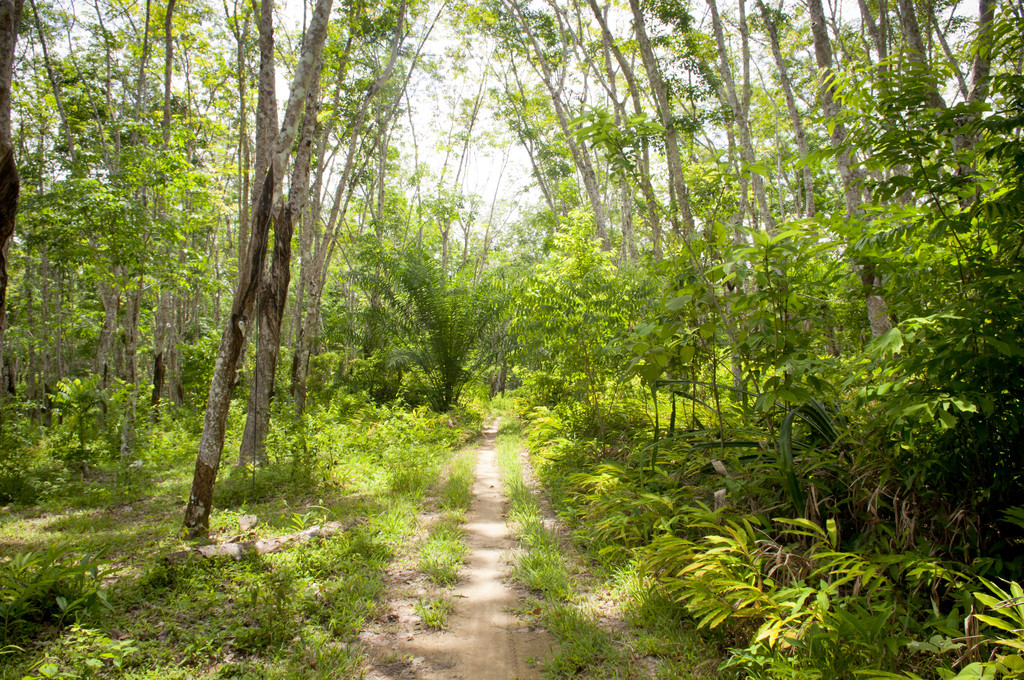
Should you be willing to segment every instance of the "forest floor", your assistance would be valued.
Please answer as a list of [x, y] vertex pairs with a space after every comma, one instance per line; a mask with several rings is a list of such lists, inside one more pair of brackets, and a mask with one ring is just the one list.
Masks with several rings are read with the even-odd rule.
[[514, 545], [506, 520], [508, 500], [502, 490], [495, 450], [497, 422], [493, 422], [484, 430], [484, 438], [478, 449], [472, 500], [463, 525], [468, 555], [457, 585], [448, 595], [453, 604], [445, 629], [429, 629], [416, 613], [416, 604], [432, 591], [430, 582], [414, 570], [398, 568], [390, 573], [388, 613], [381, 621], [363, 632], [359, 638], [371, 649], [371, 663], [366, 680], [387, 680], [410, 677], [432, 680], [487, 678], [495, 680], [540, 678], [543, 660], [550, 655], [556, 644], [551, 634], [516, 613], [524, 608], [525, 592], [510, 582], [511, 556]]
[[292, 544], [273, 554], [166, 560], [191, 545], [182, 540], [179, 519], [191, 467], [186, 455], [123, 488], [98, 474], [37, 505], [5, 508], [0, 514], [0, 556], [31, 552], [55, 561], [37, 568], [42, 576], [59, 574], [83, 554], [105, 550], [101, 578], [112, 606], [93, 610], [78, 624], [28, 613], [29, 628], [9, 627], [11, 647], [0, 644], [0, 680], [95, 677], [131, 680], [324, 680], [337, 678], [451, 680], [555, 678], [713, 678], [718, 655], [680, 622], [678, 606], [659, 597], [638, 561], [609, 569], [585, 552], [587, 533], [574, 536], [559, 522], [534, 476], [519, 421], [507, 416], [489, 421], [481, 437], [460, 447], [475, 427], [439, 439], [434, 433], [454, 425], [401, 414], [377, 423], [337, 425], [323, 437], [344, 441], [321, 456], [315, 487], [286, 458], [256, 472], [226, 469], [211, 518], [211, 543], [256, 542], [296, 536], [326, 524], [345, 527], [328, 538]]

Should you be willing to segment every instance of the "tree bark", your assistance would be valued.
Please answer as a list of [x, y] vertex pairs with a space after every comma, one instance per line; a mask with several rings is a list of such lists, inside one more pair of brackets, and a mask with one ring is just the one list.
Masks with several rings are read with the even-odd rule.
[[662, 76], [660, 66], [646, 31], [646, 23], [638, 0], [629, 0], [638, 44], [662, 124], [665, 129], [666, 155], [673, 195], [670, 214], [677, 235], [688, 235], [694, 231], [694, 220], [689, 199], [689, 192], [683, 172], [682, 159], [668, 85]]
[[[350, 181], [357, 167], [360, 136], [370, 106], [393, 74], [403, 40], [405, 5], [403, 1], [393, 39], [388, 62], [383, 71], [370, 86], [352, 124], [344, 168], [334, 194], [334, 200], [324, 233], [307, 267], [304, 259], [301, 273], [305, 311], [293, 357], [291, 381], [291, 393], [296, 414], [302, 415], [306, 406], [308, 365], [320, 323], [320, 307], [327, 270], [333, 250], [337, 226], [344, 218], [351, 195]], [[377, 134], [384, 135], [384, 130], [380, 129]]]
[[[260, 63], [256, 117], [256, 136], [255, 159], [253, 170], [254, 180], [251, 201], [254, 205], [257, 200], [256, 194], [260, 189], [258, 178], [262, 178], [271, 161], [273, 146], [278, 125], [276, 91], [276, 68], [274, 50], [273, 12], [274, 0], [261, 0], [260, 7], [259, 33]], [[284, 177], [280, 173], [276, 177]]]
[[29, 0], [32, 10], [43, 56], [45, 68], [49, 79], [62, 129], [68, 148], [68, 154], [74, 167], [77, 166], [77, 156], [75, 142], [71, 132], [66, 111], [63, 102], [60, 85], [55, 75], [50, 58], [45, 34], [35, 1]]
[[[171, 311], [171, 296], [169, 290], [159, 290], [157, 301], [157, 307], [154, 323], [154, 335], [152, 385], [150, 403], [152, 408], [151, 415], [154, 423], [159, 416], [159, 404], [163, 391], [166, 373]], [[168, 150], [170, 145], [172, 122], [172, 112], [173, 42], [173, 13], [176, 0], [168, 0], [165, 16], [164, 29], [164, 78], [163, 117], [161, 122], [164, 152]]]
[[214, 485], [222, 456], [229, 407], [237, 371], [237, 363], [245, 338], [246, 327], [250, 324], [257, 291], [265, 261], [271, 213], [279, 191], [273, 178], [282, 176], [297, 132], [300, 112], [305, 103], [315, 64], [319, 63], [326, 37], [328, 20], [333, 0], [318, 0], [307, 31], [302, 54], [297, 65], [283, 124], [275, 142], [273, 162], [267, 172], [257, 209], [254, 214], [247, 257], [239, 271], [239, 281], [234, 295], [230, 317], [222, 336], [209, 392], [203, 431], [199, 444], [192, 488], [184, 517], [184, 526], [191, 536], [204, 535], [208, 530]]
[[274, 223], [274, 246], [270, 273], [263, 281], [258, 303], [259, 336], [257, 342], [256, 366], [249, 397], [246, 423], [236, 466], [267, 463], [265, 440], [269, 428], [271, 400], [274, 392], [277, 363], [280, 351], [282, 324], [290, 280], [291, 244], [293, 233], [293, 216], [302, 216], [307, 201], [313, 133], [318, 112], [319, 86], [321, 63], [314, 70], [314, 82], [308, 92], [298, 149], [289, 188], [289, 202]]
[[[645, 208], [651, 233], [654, 259], [659, 262], [662, 258], [662, 238], [660, 222], [661, 214], [661, 206], [655, 194], [651, 180], [649, 146], [645, 143], [642, 148], [640, 167], [638, 168], [640, 188], [644, 195]], [[636, 78], [633, 67], [624, 57], [609, 28], [605, 14], [608, 9], [607, 4], [603, 12], [595, 0], [588, 0], [588, 4], [598, 22], [602, 32], [602, 39], [606, 48], [612, 54], [619, 65], [626, 82], [634, 108], [634, 113], [639, 115], [644, 113]]]
[[[744, 74], [742, 96], [738, 94], [730, 63], [721, 19], [718, 10], [716, 0], [705, 0], [710, 10], [719, 58], [719, 70], [723, 83], [728, 105], [732, 110], [737, 127], [744, 167], [739, 170], [744, 174], [749, 174], [763, 228], [770, 233], [774, 231], [775, 225], [768, 204], [762, 174], [753, 170], [756, 160], [749, 124], [749, 102], [750, 98], [748, 33], [746, 25], [745, 6], [743, 0], [739, 1], [740, 19], [740, 29], [744, 66], [743, 70]], [[634, 4], [638, 0], [631, 0]]]
[[[800, 114], [796, 107], [795, 98], [788, 72], [788, 68], [781, 52], [777, 28], [773, 18], [762, 0], [757, 0], [758, 6], [769, 36], [769, 40], [781, 83], [801, 160], [806, 161], [809, 154], [809, 149], [803, 124]], [[804, 190], [804, 213], [806, 217], [813, 217], [816, 213], [816, 207], [813, 176], [811, 170], [810, 165], [805, 162], [802, 171]]]
[[[846, 135], [845, 128], [839, 119], [840, 107], [833, 94], [834, 78], [831, 43], [828, 34], [821, 0], [808, 0], [816, 62], [821, 72], [821, 88], [822, 108], [825, 120], [832, 121], [831, 144], [836, 151], [837, 167], [843, 187], [847, 213], [848, 217], [858, 217], [861, 213], [860, 183], [854, 176], [851, 168], [849, 152], [845, 144]], [[873, 265], [854, 264], [855, 271], [860, 275], [864, 291], [866, 312], [873, 337], [878, 337], [891, 329], [885, 298], [878, 294], [881, 286], [881, 279], [877, 276]]]
[[[595, 235], [602, 241], [602, 245], [606, 250], [611, 247], [607, 232], [607, 221], [600, 193], [596, 172], [586, 146], [578, 143], [569, 124], [569, 116], [561, 94], [564, 88], [564, 71], [560, 78], [556, 78], [549, 65], [549, 61], [537, 37], [524, 16], [516, 0], [505, 0], [515, 20], [532, 47], [536, 58], [531, 64], [537, 72], [549, 94], [554, 110], [567, 145], [582, 179], [595, 221]], [[562, 36], [564, 50], [565, 46], [564, 36]]]
[[131, 386], [132, 391], [129, 396], [122, 425], [120, 452], [121, 461], [126, 463], [135, 453], [137, 410], [139, 387], [138, 364], [138, 344], [139, 320], [143, 288], [140, 276], [134, 288], [127, 297], [128, 301], [125, 319], [125, 330], [126, 380]]
[[168, 0], [165, 18], [165, 53], [164, 76], [164, 93], [162, 131], [165, 149], [169, 147], [171, 132], [171, 84], [173, 73], [173, 13], [176, 0]]
[[14, 232], [20, 188], [20, 180], [15, 160], [11, 132], [11, 93], [16, 45], [24, 0], [0, 0], [0, 365], [2, 365], [5, 333], [7, 326], [6, 299], [8, 278], [7, 258], [8, 254], [8, 244]]

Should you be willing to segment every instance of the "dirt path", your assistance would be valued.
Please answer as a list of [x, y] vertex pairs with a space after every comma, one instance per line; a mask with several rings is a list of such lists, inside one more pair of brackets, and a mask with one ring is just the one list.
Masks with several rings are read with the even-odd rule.
[[408, 613], [414, 601], [398, 599], [392, 602], [391, 625], [368, 639], [376, 657], [366, 676], [367, 680], [383, 680], [412, 677], [427, 680], [524, 680], [541, 677], [541, 660], [549, 656], [554, 643], [550, 633], [525, 626], [512, 611], [520, 605], [520, 596], [503, 579], [510, 566], [507, 558], [514, 544], [505, 522], [504, 513], [507, 501], [502, 491], [495, 450], [497, 422], [492, 422], [484, 431], [485, 437], [480, 446], [473, 489], [474, 498], [465, 520], [466, 541], [470, 554], [458, 584], [450, 594], [456, 601], [446, 632], [423, 630]]

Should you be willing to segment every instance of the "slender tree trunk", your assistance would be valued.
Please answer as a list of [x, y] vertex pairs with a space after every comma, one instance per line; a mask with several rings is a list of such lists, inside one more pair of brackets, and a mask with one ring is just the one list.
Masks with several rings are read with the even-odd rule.
[[[803, 124], [800, 114], [796, 107], [795, 98], [788, 72], [788, 68], [781, 52], [777, 28], [773, 18], [762, 0], [757, 0], [759, 9], [767, 30], [772, 51], [782, 86], [791, 123], [793, 127], [799, 153], [801, 160], [807, 161], [809, 149]], [[802, 174], [804, 189], [804, 213], [806, 217], [812, 217], [816, 214], [816, 210], [813, 175], [809, 164], [804, 163]]]
[[[585, 191], [595, 218], [595, 235], [600, 238], [605, 249], [610, 247], [607, 231], [607, 220], [602, 202], [596, 173], [587, 146], [577, 143], [569, 122], [569, 116], [562, 96], [564, 71], [559, 79], [553, 73], [543, 49], [517, 3], [513, 0], [509, 0], [508, 5], [518, 25], [532, 46], [536, 59], [531, 62], [544, 84], [547, 90], [564, 138], [583, 181]], [[563, 35], [563, 49], [565, 48]]]
[[738, 132], [742, 158], [746, 167], [741, 169], [742, 174], [749, 174], [763, 228], [769, 232], [773, 232], [775, 225], [768, 204], [762, 174], [753, 170], [756, 160], [749, 124], [749, 103], [750, 97], [749, 72], [749, 51], [744, 2], [740, 0], [740, 30], [743, 59], [743, 81], [742, 96], [738, 94], [729, 59], [722, 22], [718, 12], [716, 0], [706, 0], [711, 14], [719, 58], [719, 70], [728, 104], [732, 109]]
[[[403, 1], [393, 38], [388, 62], [383, 71], [370, 86], [352, 124], [344, 168], [334, 195], [334, 200], [324, 233], [307, 269], [303, 268], [301, 283], [306, 306], [293, 359], [291, 382], [291, 392], [296, 413], [302, 415], [306, 406], [308, 365], [320, 323], [320, 308], [323, 290], [326, 283], [326, 274], [332, 253], [339, 221], [343, 222], [351, 195], [350, 181], [357, 168], [359, 144], [363, 127], [369, 108], [393, 74], [403, 39], [405, 5]], [[378, 135], [383, 136], [385, 131], [379, 128]]]
[[321, 62], [314, 68], [313, 83], [308, 92], [299, 144], [289, 188], [289, 201], [274, 224], [274, 247], [269, 277], [265, 278], [261, 287], [258, 310], [259, 335], [257, 343], [256, 368], [249, 395], [247, 417], [238, 459], [236, 465], [267, 463], [265, 438], [269, 429], [271, 400], [274, 392], [277, 363], [280, 351], [281, 330], [290, 280], [291, 244], [293, 233], [293, 216], [303, 214], [307, 200], [313, 135], [318, 109]]
[[[532, 171], [546, 203], [557, 225], [562, 214], [557, 205], [549, 181], [545, 176], [539, 163], [538, 153], [535, 149], [533, 139], [527, 134], [520, 132], [518, 136], [522, 147], [527, 153], [531, 165]], [[515, 105], [516, 101], [515, 97], [509, 97], [509, 104], [513, 109], [521, 130], [527, 130], [532, 123], [523, 109]], [[510, 58], [509, 65], [515, 80], [517, 94], [524, 100], [526, 99], [526, 92], [520, 79], [515, 65], [514, 58]], [[510, 89], [507, 79], [505, 85], [506, 93]], [[418, 245], [421, 245], [422, 239], [418, 239]]]
[[126, 380], [132, 387], [122, 425], [120, 452], [121, 462], [127, 462], [135, 454], [137, 410], [139, 387], [138, 364], [138, 344], [139, 320], [143, 288], [140, 276], [128, 297], [128, 303], [125, 318], [125, 334]]
[[6, 301], [8, 277], [8, 244], [14, 232], [20, 191], [20, 180], [15, 159], [11, 131], [11, 95], [16, 45], [24, 0], [0, 0], [0, 365], [2, 365], [4, 349], [4, 338], [7, 325]]
[[[909, 58], [924, 67], [928, 66], [928, 51], [923, 40], [913, 0], [898, 0], [897, 6], [900, 14], [900, 24], [904, 40], [908, 49]], [[930, 105], [936, 108], [946, 108], [946, 103], [936, 87], [932, 86], [929, 92]]]
[[672, 106], [669, 88], [662, 75], [661, 70], [646, 30], [646, 23], [638, 0], [629, 0], [634, 22], [634, 26], [641, 55], [662, 124], [665, 129], [666, 155], [674, 204], [670, 212], [677, 234], [691, 234], [694, 228], [694, 220], [689, 199], [689, 193], [683, 172], [682, 159]]
[[278, 125], [276, 90], [276, 68], [274, 50], [275, 43], [273, 25], [274, 0], [261, 0], [260, 7], [261, 11], [259, 24], [260, 74], [258, 81], [258, 95], [256, 115], [256, 138], [255, 161], [253, 169], [254, 179], [251, 203], [255, 204], [257, 200], [256, 194], [260, 188], [258, 181], [264, 174], [271, 161], [273, 146]]
[[[243, 17], [239, 17], [236, 3], [234, 12], [230, 13], [225, 0], [224, 5], [225, 15], [234, 17], [231, 28], [235, 38], [237, 51], [236, 60], [236, 76], [238, 92], [238, 117], [239, 121], [238, 144], [238, 227], [237, 242], [238, 260], [240, 264], [244, 257], [245, 245], [248, 241], [249, 208], [251, 199], [250, 194], [250, 151], [248, 125], [247, 96], [247, 81], [246, 46], [248, 42], [250, 21], [249, 11], [246, 10]], [[229, 236], [228, 243], [234, 245]]]
[[271, 214], [276, 194], [275, 177], [282, 176], [296, 136], [301, 110], [305, 103], [315, 65], [319, 63], [326, 35], [332, 0], [318, 0], [307, 31], [302, 54], [297, 65], [283, 124], [275, 142], [273, 162], [267, 172], [257, 209], [254, 214], [247, 257], [239, 271], [239, 281], [234, 296], [230, 318], [222, 336], [209, 392], [203, 432], [200, 440], [192, 487], [184, 518], [184, 527], [193, 536], [207, 533], [214, 485], [222, 456], [229, 407], [237, 371], [237, 364], [245, 338], [246, 328], [250, 324], [257, 291], [265, 261]]
[[100, 377], [100, 384], [104, 389], [109, 386], [111, 378], [110, 354], [118, 321], [117, 315], [119, 304], [119, 296], [115, 289], [104, 281], [99, 281], [98, 286], [100, 299], [104, 309], [104, 318], [99, 337], [96, 358], [96, 372]]
[[[149, 27], [151, 15], [151, 10], [152, 0], [146, 0], [146, 4], [145, 17], [143, 29], [143, 42], [139, 65], [139, 70], [134, 108], [134, 120], [139, 121], [144, 106], [146, 89], [146, 69], [149, 53], [150, 46], [149, 37]], [[138, 143], [138, 130], [133, 125], [132, 136], [132, 143]]]
[[72, 162], [73, 166], [77, 166], [77, 157], [75, 141], [71, 131], [63, 101], [60, 85], [54, 73], [49, 54], [45, 33], [42, 26], [37, 7], [34, 0], [30, 1], [41, 49], [43, 54], [45, 67], [51, 86], [62, 129], [68, 148], [68, 153]]
[[[660, 222], [661, 214], [661, 207], [653, 188], [651, 180], [649, 150], [648, 144], [644, 143], [638, 170], [640, 188], [644, 195], [645, 210], [651, 231], [654, 259], [659, 262], [662, 257], [662, 238]], [[644, 110], [634, 70], [630, 62], [625, 59], [608, 26], [606, 14], [609, 6], [602, 10], [598, 5], [596, 0], [587, 0], [592, 12], [597, 20], [601, 29], [603, 43], [618, 63], [625, 79], [636, 114], [643, 114]], [[659, 113], [663, 119], [663, 112], [659, 109]], [[678, 189], [672, 193], [678, 195]], [[676, 213], [672, 212], [673, 220]]]
[[[832, 50], [821, 0], [808, 0], [816, 62], [822, 73], [821, 88], [822, 109], [825, 119], [831, 122], [830, 142], [836, 151], [837, 167], [843, 187], [847, 213], [851, 217], [861, 216], [860, 182], [852, 173], [849, 150], [845, 146], [846, 131], [839, 117], [841, 107], [834, 97]], [[879, 294], [881, 282], [872, 264], [857, 263], [855, 269], [861, 278], [865, 296], [865, 304], [870, 328], [873, 336], [878, 337], [891, 329], [885, 298]]]
[[[276, 307], [277, 296], [266, 273], [261, 270], [256, 301], [257, 345], [255, 367], [248, 400], [247, 417], [238, 459], [235, 465], [265, 463], [265, 438], [269, 423], [270, 398], [273, 391], [277, 357], [280, 341], [280, 314]], [[272, 161], [274, 137], [277, 126], [276, 74], [274, 49], [273, 0], [263, 0], [260, 4], [259, 30], [260, 62], [256, 116], [256, 138], [254, 171], [257, 178], [266, 171]], [[283, 230], [291, 230], [290, 215], [286, 220], [275, 199], [279, 188], [275, 187], [272, 221], [275, 233], [274, 260], [278, 255], [278, 237]], [[290, 258], [290, 241], [287, 252]], [[243, 358], [246, 349], [243, 343]], [[280, 264], [274, 261], [273, 266]]]
[[171, 352], [171, 342], [173, 310], [171, 291], [162, 289], [159, 294], [154, 322], [154, 335], [152, 389], [150, 401], [152, 418], [155, 423], [159, 415], [159, 404], [163, 395], [169, 356]]
[[[153, 369], [152, 374], [151, 413], [154, 423], [159, 416], [159, 404], [163, 391], [166, 374], [166, 362], [171, 323], [171, 295], [169, 290], [159, 290], [154, 325]], [[172, 110], [173, 44], [173, 14], [176, 0], [168, 0], [164, 25], [164, 87], [162, 129], [164, 152], [168, 150], [170, 145], [172, 122]], [[165, 200], [161, 200], [160, 205], [163, 212]]]
[[[967, 103], [972, 104], [984, 101], [988, 97], [990, 68], [990, 52], [992, 48], [992, 25], [998, 0], [979, 0], [979, 22], [977, 43], [979, 47], [974, 56], [972, 67], [971, 81], [966, 99]], [[974, 135], [958, 134], [954, 139], [954, 149], [958, 152], [972, 147], [977, 141]], [[968, 173], [972, 168], [966, 164], [962, 164], [957, 173], [962, 175]], [[961, 124], [967, 124], [969, 120], [963, 120]]]
[[165, 150], [169, 147], [171, 132], [171, 84], [173, 73], [173, 14], [176, 0], [168, 0], [165, 18], [165, 36], [164, 93], [162, 129]]

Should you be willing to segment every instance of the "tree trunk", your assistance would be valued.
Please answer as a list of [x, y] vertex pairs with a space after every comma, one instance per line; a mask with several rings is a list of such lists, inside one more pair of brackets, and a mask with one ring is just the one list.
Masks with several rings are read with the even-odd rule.
[[139, 320], [143, 288], [140, 276], [135, 287], [128, 296], [128, 303], [125, 318], [125, 332], [126, 380], [132, 388], [125, 411], [122, 427], [120, 453], [121, 461], [126, 462], [135, 454], [137, 408], [139, 389], [138, 362], [138, 342]]
[[212, 504], [213, 486], [220, 466], [229, 409], [240, 354], [252, 313], [265, 261], [271, 214], [276, 194], [275, 177], [281, 177], [297, 133], [299, 115], [305, 102], [314, 67], [320, 60], [326, 35], [332, 0], [318, 0], [307, 31], [302, 54], [297, 65], [283, 124], [275, 142], [273, 162], [266, 175], [258, 206], [254, 214], [247, 257], [239, 271], [239, 281], [234, 296], [230, 317], [222, 336], [209, 392], [203, 431], [199, 444], [192, 488], [184, 517], [184, 525], [191, 536], [207, 533]]
[[[315, 339], [320, 323], [320, 307], [327, 270], [333, 250], [337, 226], [344, 218], [351, 195], [349, 183], [356, 170], [360, 136], [370, 106], [393, 74], [403, 39], [405, 5], [403, 1], [393, 38], [388, 62], [383, 71], [370, 86], [352, 124], [344, 168], [334, 194], [334, 200], [324, 233], [312, 257], [308, 269], [303, 262], [301, 283], [306, 304], [305, 312], [293, 356], [291, 383], [291, 392], [296, 414], [302, 415], [306, 406], [308, 366]], [[378, 135], [384, 135], [383, 129], [378, 129]]]
[[[788, 68], [782, 55], [780, 47], [777, 28], [773, 18], [762, 0], [757, 0], [759, 9], [767, 30], [772, 51], [782, 86], [787, 105], [787, 109], [793, 128], [801, 160], [806, 161], [809, 154], [809, 149], [804, 128], [801, 117], [797, 109], [791, 82], [788, 73]], [[816, 213], [816, 209], [813, 176], [810, 165], [805, 162], [802, 171], [802, 175], [804, 187], [804, 213], [806, 217], [813, 217]]]
[[162, 131], [165, 149], [169, 147], [171, 132], [171, 84], [173, 73], [173, 13], [176, 0], [168, 0], [165, 18], [165, 48], [164, 81], [164, 93]]
[[[596, 173], [586, 145], [577, 143], [569, 122], [569, 116], [562, 96], [564, 71], [560, 79], [556, 78], [549, 65], [549, 60], [517, 3], [509, 1], [508, 5], [518, 25], [532, 46], [536, 59], [531, 60], [531, 64], [541, 78], [548, 93], [565, 140], [584, 184], [584, 188], [594, 215], [596, 236], [601, 239], [603, 247], [607, 250], [610, 246], [607, 231], [607, 224]], [[563, 35], [563, 49], [565, 48]]]
[[14, 232], [20, 188], [20, 180], [15, 160], [11, 132], [11, 96], [16, 42], [22, 14], [23, 0], [0, 0], [0, 366], [3, 359], [4, 337], [7, 326], [6, 299], [8, 278], [7, 258], [8, 254], [7, 246]]
[[253, 168], [254, 179], [251, 199], [252, 205], [257, 202], [257, 193], [260, 189], [258, 178], [262, 178], [271, 161], [275, 136], [278, 127], [276, 89], [276, 68], [274, 50], [273, 12], [275, 0], [261, 0], [260, 5], [259, 33], [260, 63], [256, 117], [256, 137], [255, 162]]
[[162, 290], [159, 294], [154, 322], [154, 331], [152, 391], [150, 402], [152, 409], [152, 416], [154, 423], [159, 415], [159, 403], [163, 394], [169, 356], [171, 351], [170, 336], [172, 332], [172, 325], [171, 321], [173, 314], [171, 296], [170, 291]]
[[[821, 0], [808, 0], [816, 62], [822, 73], [821, 87], [822, 107], [824, 118], [831, 123], [830, 141], [836, 151], [837, 167], [843, 186], [847, 215], [851, 217], [858, 217], [861, 213], [860, 182], [854, 177], [850, 164], [850, 156], [845, 144], [845, 128], [839, 119], [840, 105], [834, 98], [833, 66], [831, 44], [829, 39]], [[877, 276], [873, 265], [855, 264], [854, 269], [861, 277], [865, 298], [865, 306], [872, 335], [877, 338], [891, 329], [885, 299], [879, 294], [881, 279]]]
[[668, 85], [662, 76], [660, 67], [646, 31], [645, 20], [638, 0], [630, 0], [630, 6], [634, 20], [634, 25], [643, 63], [648, 76], [661, 121], [665, 129], [666, 155], [674, 203], [671, 215], [678, 236], [692, 233], [695, 224], [690, 204], [688, 187], [685, 182], [682, 166], [682, 159]]
[[710, 10], [719, 58], [719, 70], [723, 83], [728, 105], [732, 109], [738, 132], [742, 156], [745, 167], [741, 168], [741, 174], [749, 174], [763, 228], [770, 233], [774, 232], [775, 224], [769, 209], [762, 175], [753, 170], [756, 160], [749, 124], [749, 109], [750, 91], [748, 66], [750, 58], [744, 0], [739, 1], [740, 19], [740, 30], [743, 58], [743, 86], [742, 97], [738, 94], [730, 63], [721, 19], [719, 15], [716, 0], [705, 0]]
[[104, 318], [98, 341], [96, 357], [96, 372], [100, 377], [101, 385], [104, 389], [109, 386], [111, 378], [110, 361], [110, 354], [117, 326], [117, 315], [119, 303], [119, 296], [116, 290], [107, 283], [101, 280], [98, 284], [99, 296], [104, 309]]
[[249, 397], [246, 422], [236, 467], [248, 463], [265, 464], [267, 460], [265, 442], [270, 420], [270, 404], [274, 392], [277, 363], [280, 351], [282, 324], [290, 280], [291, 244], [293, 233], [293, 216], [303, 214], [308, 194], [310, 161], [312, 153], [312, 140], [318, 109], [320, 71], [321, 63], [314, 70], [313, 85], [309, 88], [298, 149], [289, 188], [289, 202], [274, 224], [274, 246], [270, 274], [263, 282], [259, 299], [258, 313], [259, 333], [257, 344], [256, 366]]
[[[643, 143], [639, 171], [640, 188], [644, 195], [645, 209], [651, 231], [654, 259], [659, 262], [662, 257], [662, 239], [660, 223], [661, 207], [655, 194], [651, 180], [649, 150], [649, 144]], [[602, 32], [602, 40], [605, 47], [616, 59], [627, 84], [634, 107], [634, 113], [639, 115], [644, 113], [634, 70], [629, 62], [625, 59], [608, 26], [606, 14], [608, 6], [602, 11], [595, 0], [588, 0], [588, 4], [598, 22]]]
[[44, 60], [44, 64], [54, 97], [55, 103], [63, 132], [68, 148], [68, 153], [73, 166], [77, 166], [77, 157], [76, 148], [63, 102], [60, 86], [53, 69], [48, 50], [45, 33], [42, 26], [37, 7], [34, 0], [30, 0], [31, 7]]

